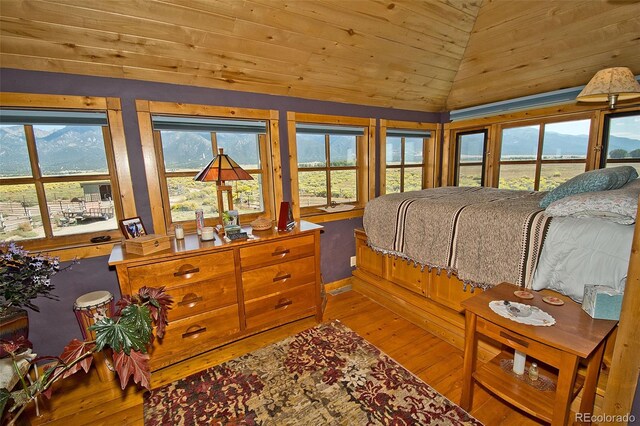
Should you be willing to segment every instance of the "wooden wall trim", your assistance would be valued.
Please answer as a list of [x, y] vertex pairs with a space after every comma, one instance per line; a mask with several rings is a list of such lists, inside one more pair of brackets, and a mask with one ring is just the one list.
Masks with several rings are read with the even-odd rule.
[[[365, 127], [371, 126], [371, 120], [373, 119], [368, 118], [334, 115], [303, 113], [298, 113], [294, 113], [295, 121], [303, 123], [333, 124], [340, 125], [353, 125]], [[375, 119], [373, 125], [375, 127]]]
[[171, 102], [148, 101], [148, 111], [152, 113], [160, 113], [167, 114], [184, 115], [226, 117], [242, 118], [247, 119], [261, 119], [268, 120], [272, 119], [273, 114], [273, 110], [265, 109], [243, 108], [218, 106], [199, 104], [190, 104]]
[[102, 97], [84, 96], [57, 95], [37, 94], [30, 94], [10, 92], [0, 92], [0, 105], [6, 106], [17, 107], [58, 108], [84, 109], [95, 110], [103, 110], [108, 108], [107, 103], [107, 98]]
[[[379, 119], [379, 128], [380, 146], [378, 163], [379, 171], [379, 194], [382, 195], [386, 194], [386, 148], [387, 126], [389, 121], [385, 119]], [[381, 145], [385, 143], [385, 146]]]
[[367, 181], [365, 185], [363, 182], [363, 198], [361, 202], [363, 206], [370, 200], [376, 197], [376, 150], [377, 145], [376, 138], [376, 119], [370, 118], [368, 124], [367, 131], [366, 150], [362, 150], [367, 153], [366, 158], [363, 159], [363, 167], [365, 167], [367, 171]]
[[[270, 219], [276, 219], [279, 212], [279, 207], [284, 198], [283, 192], [282, 163], [280, 154], [281, 150], [279, 127], [279, 116], [278, 111], [272, 110], [272, 112], [268, 128], [269, 133], [267, 138], [268, 152], [271, 157], [271, 170], [268, 171], [268, 178], [267, 182], [271, 182], [272, 190], [270, 200], [264, 200], [269, 203], [268, 210]], [[268, 145], [269, 139], [271, 143]]]
[[[637, 324], [640, 307], [640, 225], [639, 216], [637, 216], [635, 225], [628, 271], [617, 336], [612, 358], [612, 362], [607, 385], [607, 391], [604, 398], [603, 413], [612, 416], [623, 416], [630, 413], [637, 387], [640, 370], [640, 328]], [[626, 424], [626, 422], [615, 421], [611, 424]], [[640, 197], [638, 203], [640, 209]]]
[[[132, 217], [137, 216], [134, 193], [129, 160], [128, 152], [126, 148], [126, 142], [121, 109], [110, 109], [107, 111], [111, 132], [111, 140], [115, 157], [114, 163], [118, 182], [120, 196], [124, 217]], [[109, 102], [113, 98], [108, 98]]]
[[291, 198], [291, 205], [290, 207], [295, 220], [299, 220], [300, 218], [299, 182], [298, 177], [297, 152], [296, 125], [296, 120], [297, 114], [294, 112], [287, 112], [287, 125], [288, 137], [289, 159], [290, 180]]
[[[552, 118], [557, 117], [563, 119], [565, 115], [581, 114], [585, 114], [597, 112], [611, 113], [607, 106], [602, 104], [592, 105], [578, 105], [574, 103], [556, 106], [522, 111], [517, 111], [485, 117], [450, 122], [445, 124], [447, 129], [471, 129], [486, 126], [497, 123], [507, 123], [538, 119]], [[639, 110], [640, 104], [635, 103], [630, 105], [620, 106], [614, 111], [615, 113]]]
[[166, 224], [164, 218], [161, 190], [160, 179], [157, 168], [157, 163], [151, 118], [150, 101], [136, 100], [136, 106], [143, 156], [150, 206], [151, 210], [154, 234], [167, 234]]

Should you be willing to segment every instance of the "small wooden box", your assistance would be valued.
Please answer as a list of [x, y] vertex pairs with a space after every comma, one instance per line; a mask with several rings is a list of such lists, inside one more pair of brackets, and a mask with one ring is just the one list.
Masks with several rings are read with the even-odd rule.
[[124, 240], [124, 247], [126, 252], [139, 255], [145, 255], [168, 249], [171, 247], [170, 236], [154, 234], [145, 235], [145, 236]]

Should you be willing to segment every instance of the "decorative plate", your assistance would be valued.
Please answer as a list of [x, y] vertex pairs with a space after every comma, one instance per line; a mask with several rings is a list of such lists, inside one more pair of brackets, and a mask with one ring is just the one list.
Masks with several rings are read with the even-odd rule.
[[524, 299], [533, 299], [534, 297], [534, 295], [530, 292], [529, 291], [517, 290], [518, 291], [514, 291], [514, 295], [519, 298]]
[[498, 300], [489, 302], [489, 306], [496, 314], [519, 323], [536, 326], [552, 326], [556, 321], [551, 315], [537, 307], [521, 303], [502, 300]]
[[552, 305], [559, 306], [564, 305], [564, 301], [556, 297], [551, 296], [547, 296], [542, 298], [542, 300], [547, 303]]

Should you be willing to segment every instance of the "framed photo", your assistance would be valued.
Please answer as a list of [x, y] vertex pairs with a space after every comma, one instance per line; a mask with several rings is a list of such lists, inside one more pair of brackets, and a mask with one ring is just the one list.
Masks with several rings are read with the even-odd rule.
[[233, 233], [240, 232], [241, 229], [239, 221], [239, 215], [237, 210], [230, 210], [223, 213], [223, 222], [225, 234], [229, 235], [229, 234]]
[[225, 227], [230, 226], [236, 226], [240, 225], [239, 220], [239, 215], [237, 210], [230, 210], [223, 212], [223, 223]]
[[125, 219], [120, 221], [120, 227], [126, 239], [130, 239], [148, 235], [140, 217], [134, 217]]

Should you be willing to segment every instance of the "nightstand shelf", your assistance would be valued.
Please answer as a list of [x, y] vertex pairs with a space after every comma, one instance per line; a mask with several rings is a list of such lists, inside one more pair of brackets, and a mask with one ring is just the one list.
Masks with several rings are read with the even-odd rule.
[[[491, 360], [480, 367], [473, 374], [474, 379], [492, 392], [500, 396], [506, 401], [528, 413], [548, 422], [552, 422], [554, 402], [557, 394], [554, 390], [539, 390], [526, 382], [515, 377], [501, 367], [501, 360], [513, 360], [513, 353], [504, 350]], [[539, 375], [548, 377], [556, 385], [558, 378], [557, 370], [539, 363]], [[584, 384], [584, 377], [577, 376], [571, 398], [575, 398]], [[530, 364], [527, 363], [527, 370]]]

